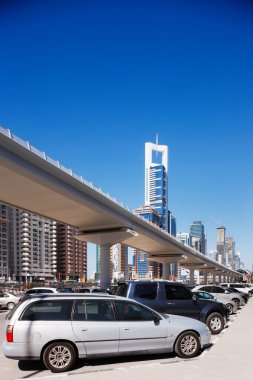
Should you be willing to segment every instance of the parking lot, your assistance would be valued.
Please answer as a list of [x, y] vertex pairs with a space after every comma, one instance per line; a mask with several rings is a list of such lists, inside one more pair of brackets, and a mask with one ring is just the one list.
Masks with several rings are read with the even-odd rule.
[[[3, 380], [11, 380], [24, 378], [49, 379], [65, 379], [71, 376], [75, 380], [86, 378], [93, 380], [101, 379], [101, 376], [112, 379], [137, 379], [141, 378], [150, 379], [154, 379], [158, 376], [168, 376], [171, 378], [190, 379], [201, 379], [204, 377], [208, 379], [235, 379], [239, 378], [245, 380], [253, 378], [253, 366], [251, 348], [251, 342], [253, 338], [253, 332], [251, 328], [253, 313], [253, 301], [251, 298], [247, 305], [238, 311], [237, 314], [231, 316], [227, 327], [218, 335], [212, 337], [212, 347], [206, 350], [198, 357], [187, 361], [179, 358], [174, 355], [164, 355], [133, 357], [129, 357], [108, 359], [84, 360], [78, 362], [74, 370], [70, 372], [59, 375], [53, 374], [49, 371], [39, 362], [31, 362], [10, 360], [4, 357], [1, 349], [0, 358], [1, 372]], [[0, 317], [1, 331], [1, 342], [5, 333], [3, 328], [6, 311], [1, 311]]]

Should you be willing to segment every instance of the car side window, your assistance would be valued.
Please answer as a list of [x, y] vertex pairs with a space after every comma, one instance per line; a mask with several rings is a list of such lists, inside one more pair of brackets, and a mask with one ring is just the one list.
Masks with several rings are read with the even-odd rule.
[[20, 318], [20, 320], [33, 321], [38, 321], [36, 320], [45, 321], [68, 321], [71, 319], [71, 315], [73, 300], [56, 300], [48, 301], [42, 300], [33, 303], [28, 306], [23, 313]]
[[174, 284], [166, 285], [165, 283], [164, 288], [167, 300], [191, 300], [192, 298], [192, 293], [187, 289], [183, 286]]
[[213, 289], [214, 287], [214, 292], [217, 293], [225, 293], [225, 289], [219, 287], [215, 287], [214, 285]]
[[154, 300], [157, 298], [157, 283], [150, 283], [148, 284], [136, 284], [135, 287], [134, 293], [134, 297], [139, 298]]
[[73, 316], [73, 320], [78, 321], [113, 321], [114, 319], [113, 309], [112, 308], [111, 301], [107, 300], [77, 300], [75, 303], [74, 311]]
[[116, 312], [116, 319], [119, 321], [149, 321], [154, 320], [155, 315], [157, 315], [157, 314], [146, 308], [140, 305], [136, 304], [126, 301], [114, 301], [115, 308]]
[[201, 291], [205, 291], [210, 293], [213, 292], [212, 289], [212, 287], [210, 286], [204, 286], [200, 288]]

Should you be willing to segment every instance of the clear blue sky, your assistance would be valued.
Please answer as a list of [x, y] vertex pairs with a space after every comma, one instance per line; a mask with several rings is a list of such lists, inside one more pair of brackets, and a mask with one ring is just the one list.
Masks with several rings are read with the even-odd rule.
[[49, 0], [1, 0], [0, 5], [0, 124], [60, 161], [133, 209], [144, 203], [144, 144], [148, 141], [155, 142], [155, 134], [159, 133], [159, 143], [169, 145], [169, 207], [177, 218], [177, 230], [188, 232], [191, 221], [202, 220], [207, 234], [208, 250], [216, 248], [216, 220], [227, 228], [227, 235], [236, 238], [236, 248], [250, 270], [253, 262], [252, 248], [253, 182], [252, 172], [253, 156], [253, 4], [250, 0], [233, 1], [213, 0], [197, 1], [191, 0], [165, 1]]

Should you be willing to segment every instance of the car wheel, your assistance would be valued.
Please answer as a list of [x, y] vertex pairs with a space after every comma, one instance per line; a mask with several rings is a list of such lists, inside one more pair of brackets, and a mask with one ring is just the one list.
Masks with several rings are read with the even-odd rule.
[[229, 311], [229, 315], [233, 314], [233, 305], [229, 303], [227, 304], [226, 305], [226, 306]]
[[175, 347], [175, 352], [179, 357], [184, 358], [192, 358], [198, 355], [200, 351], [200, 343], [199, 338], [197, 334], [191, 331], [187, 332], [185, 332], [179, 336], [176, 342]]
[[240, 300], [236, 298], [232, 299], [232, 301], [234, 301], [237, 305], [239, 309], [240, 306]]
[[207, 317], [206, 323], [209, 329], [213, 335], [218, 334], [223, 330], [225, 324], [224, 319], [224, 317], [219, 313], [214, 312]]
[[14, 308], [15, 304], [16, 303], [10, 302], [7, 304], [7, 309], [10, 310], [12, 310]]
[[45, 349], [45, 350], [43, 354], [43, 361], [45, 365], [51, 372], [58, 373], [70, 370], [73, 366], [75, 362], [76, 358], [76, 354], [74, 349], [72, 345], [66, 342], [55, 342], [51, 344]]

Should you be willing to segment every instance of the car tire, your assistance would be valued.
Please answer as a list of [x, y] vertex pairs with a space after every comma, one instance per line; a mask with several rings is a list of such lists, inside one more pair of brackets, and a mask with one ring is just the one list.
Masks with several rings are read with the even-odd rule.
[[227, 303], [226, 306], [229, 311], [229, 315], [232, 315], [233, 313], [233, 305], [231, 303]]
[[215, 312], [209, 315], [206, 320], [206, 323], [209, 329], [213, 335], [219, 334], [223, 329], [225, 325], [224, 318], [221, 313]]
[[7, 305], [7, 309], [10, 310], [12, 310], [14, 308], [15, 304], [14, 302], [9, 302]]
[[70, 343], [64, 342], [54, 342], [48, 346], [45, 350], [43, 354], [43, 361], [46, 367], [52, 372], [57, 373], [64, 372], [70, 370], [73, 366], [76, 360], [76, 355], [75, 351], [73, 347]]
[[199, 338], [197, 334], [191, 331], [186, 331], [179, 336], [175, 344], [174, 352], [181, 358], [191, 358], [195, 357], [199, 354], [201, 346], [200, 347], [200, 342]]
[[236, 298], [232, 299], [232, 301], [234, 301], [237, 305], [239, 309], [240, 306], [240, 300]]

